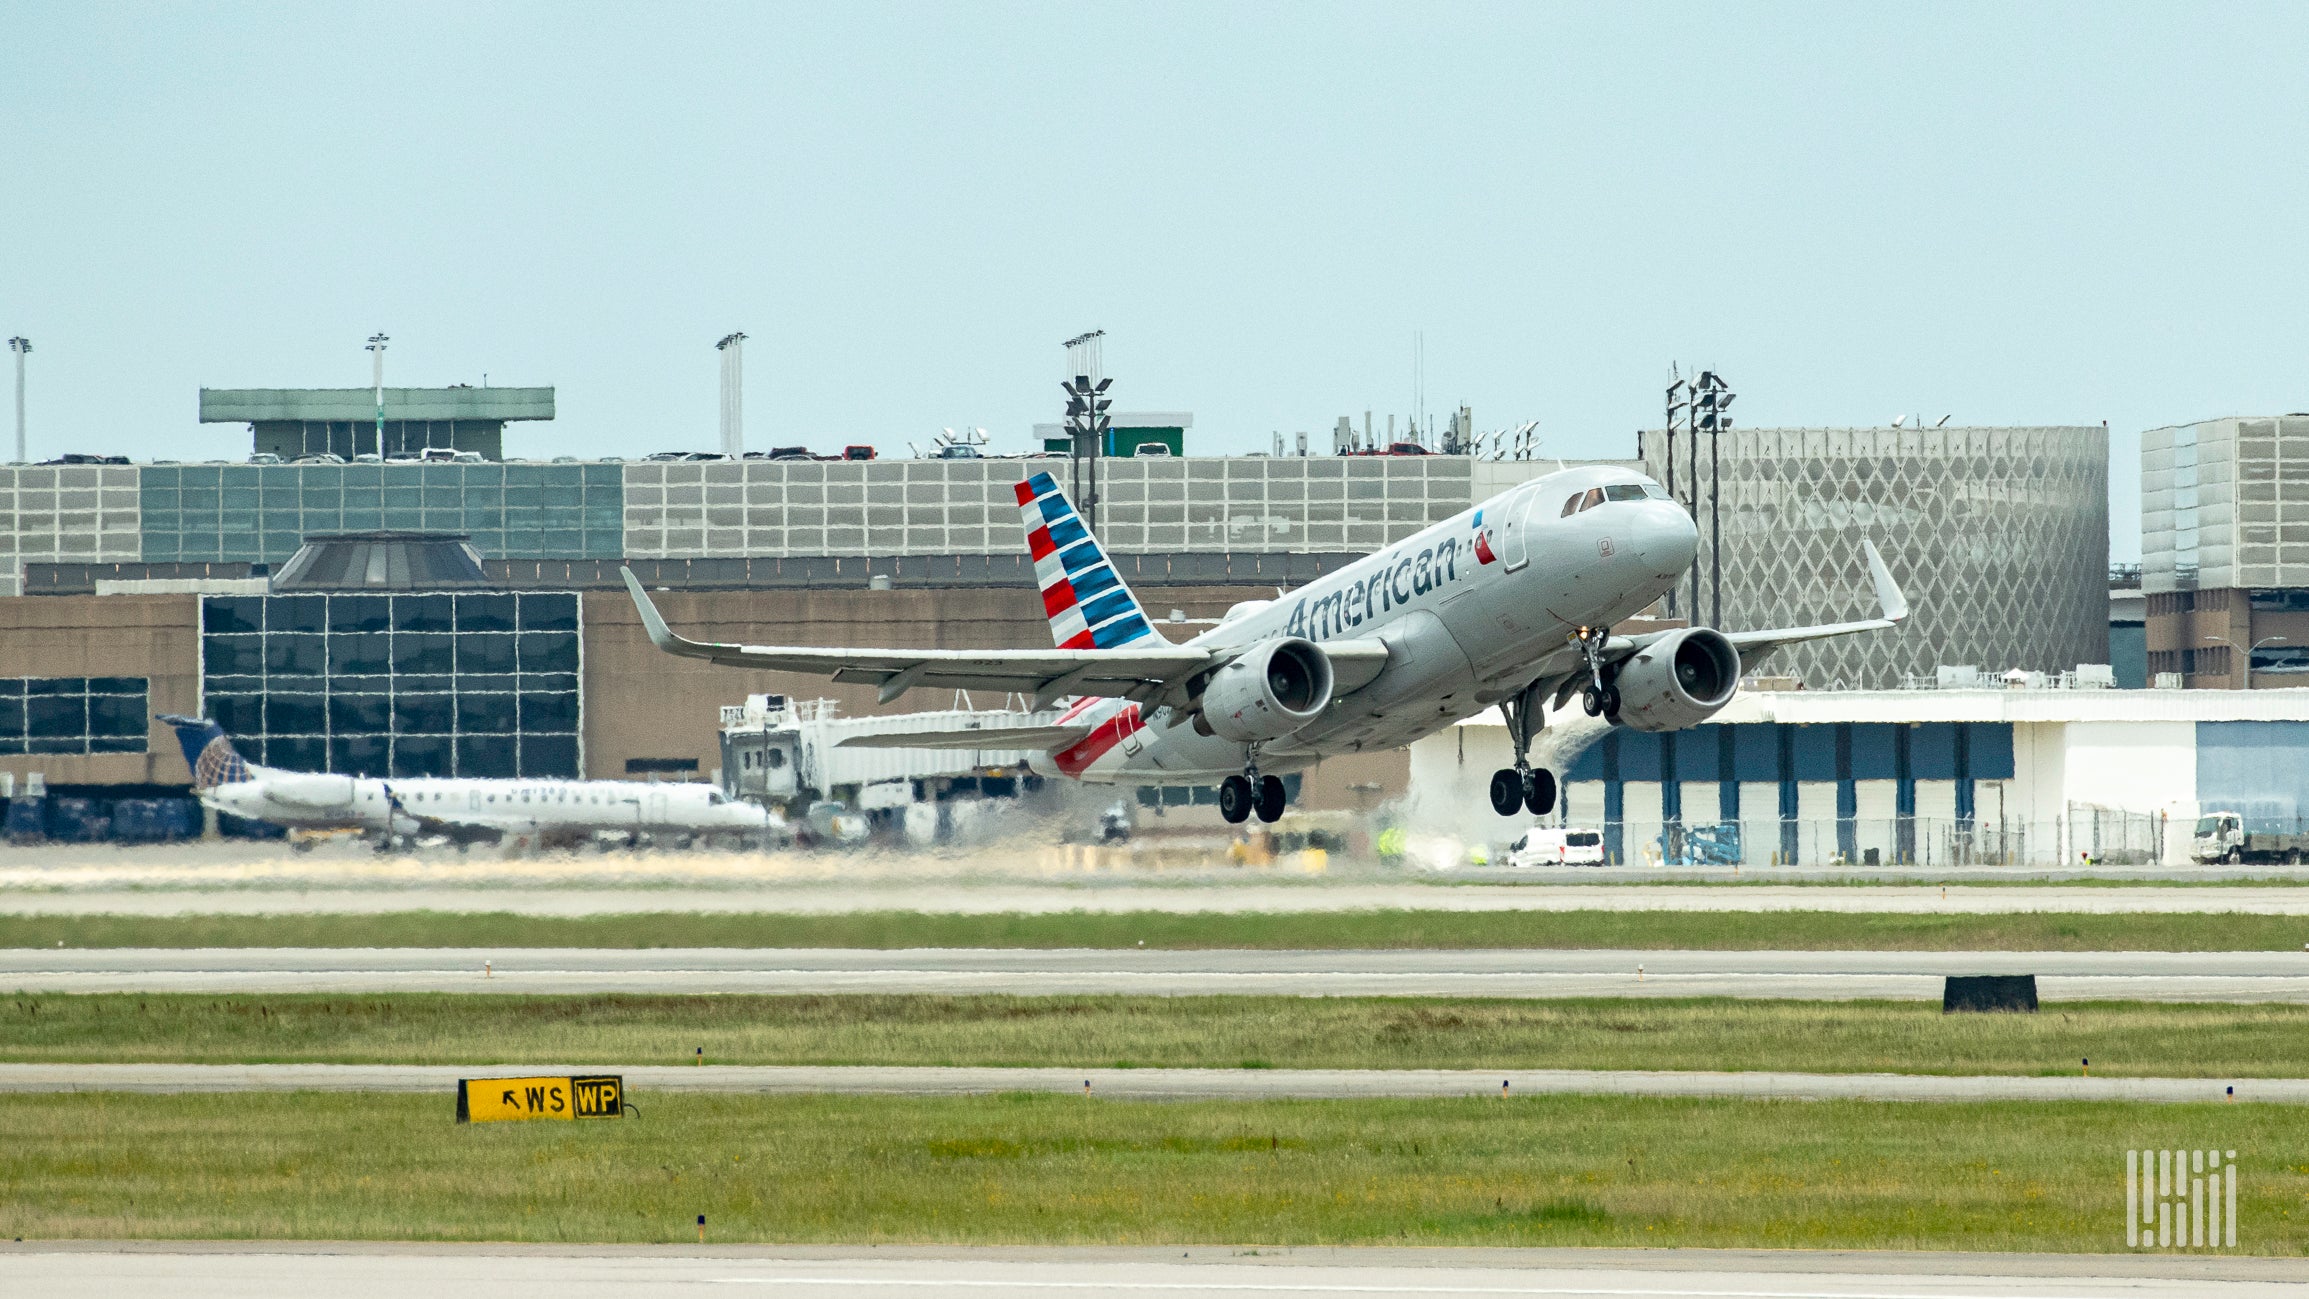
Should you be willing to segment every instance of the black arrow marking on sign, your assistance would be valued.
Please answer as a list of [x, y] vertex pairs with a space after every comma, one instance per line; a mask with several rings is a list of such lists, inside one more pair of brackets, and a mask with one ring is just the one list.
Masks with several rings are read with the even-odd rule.
[[516, 1105], [515, 1091], [511, 1089], [507, 1089], [502, 1093], [501, 1104], [510, 1107]]

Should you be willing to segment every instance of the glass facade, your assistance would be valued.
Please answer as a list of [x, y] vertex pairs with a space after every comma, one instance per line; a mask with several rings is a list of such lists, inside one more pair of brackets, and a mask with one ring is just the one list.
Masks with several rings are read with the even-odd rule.
[[148, 713], [148, 683], [146, 678], [29, 677], [0, 679], [0, 755], [138, 753], [147, 751]]
[[[1030, 470], [1048, 469], [1072, 490], [1068, 460], [942, 461], [678, 463], [626, 465], [624, 473], [625, 554], [648, 558], [1013, 554], [1024, 544], [1014, 487]], [[1477, 466], [1467, 457], [1148, 458], [1100, 461], [1099, 533], [1118, 553], [1363, 551], [1378, 548], [1470, 507], [1478, 498]], [[1511, 473], [1518, 482], [1542, 467], [1517, 463]]]
[[249, 760], [287, 769], [377, 776], [576, 777], [580, 774], [579, 607], [576, 595], [564, 592], [209, 597], [202, 600], [202, 673], [204, 706]]
[[133, 562], [139, 558], [138, 469], [133, 466], [0, 466], [0, 595], [17, 595], [19, 565], [28, 562]]
[[615, 559], [623, 553], [620, 464], [490, 464], [212, 465], [145, 466], [139, 472], [143, 562], [285, 562], [308, 534], [386, 529], [467, 533], [483, 558], [552, 559]]
[[2149, 594], [2232, 588], [2261, 590], [2309, 587], [2309, 416], [2292, 415], [2272, 418], [2226, 418], [2142, 433], [2142, 508], [2143, 590]]

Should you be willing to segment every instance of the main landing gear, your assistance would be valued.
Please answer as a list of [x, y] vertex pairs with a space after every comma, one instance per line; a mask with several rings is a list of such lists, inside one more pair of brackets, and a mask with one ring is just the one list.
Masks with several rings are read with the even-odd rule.
[[1495, 772], [1490, 785], [1490, 799], [1497, 813], [1506, 817], [1522, 809], [1542, 817], [1554, 809], [1558, 789], [1553, 773], [1544, 767], [1533, 769], [1527, 756], [1531, 740], [1543, 722], [1541, 681], [1532, 683], [1499, 705], [1506, 718], [1514, 752], [1514, 767]]
[[1251, 745], [1247, 753], [1244, 775], [1226, 777], [1219, 787], [1219, 800], [1222, 817], [1228, 824], [1238, 824], [1247, 820], [1254, 811], [1262, 823], [1274, 823], [1285, 811], [1286, 795], [1281, 778], [1271, 775], [1262, 776], [1257, 769], [1257, 745]]

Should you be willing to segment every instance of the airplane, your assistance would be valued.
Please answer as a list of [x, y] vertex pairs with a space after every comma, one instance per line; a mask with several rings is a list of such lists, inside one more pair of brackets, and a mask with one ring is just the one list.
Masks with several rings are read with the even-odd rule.
[[1697, 726], [1731, 702], [1743, 674], [1781, 646], [1897, 627], [1909, 608], [1872, 541], [1861, 541], [1880, 616], [1835, 624], [1728, 633], [1702, 625], [1623, 636], [1611, 630], [1673, 589], [1695, 558], [1699, 533], [1692, 517], [1653, 479], [1619, 466], [1582, 466], [1540, 476], [1276, 599], [1239, 602], [1210, 630], [1174, 645], [1149, 618], [1049, 472], [1035, 473], [1015, 488], [1056, 647], [1051, 650], [923, 650], [746, 645], [695, 641], [674, 634], [629, 568], [623, 576], [652, 642], [664, 652], [736, 667], [816, 674], [876, 686], [883, 706], [918, 686], [1027, 693], [1038, 710], [1072, 697], [1051, 724], [849, 738], [846, 745], [1028, 750], [1033, 771], [1096, 784], [1219, 784], [1219, 807], [1226, 822], [1277, 821], [1287, 800], [1277, 772], [1304, 768], [1327, 756], [1397, 748], [1496, 705], [1507, 720], [1515, 760], [1491, 777], [1490, 802], [1500, 815], [1553, 810], [1559, 780], [1528, 756], [1549, 707], [1560, 710], [1576, 692], [1587, 715], [1646, 732]]
[[542, 844], [574, 845], [605, 831], [634, 835], [748, 838], [782, 826], [764, 807], [728, 799], [718, 787], [701, 784], [548, 779], [380, 778], [289, 771], [246, 762], [215, 721], [161, 713], [157, 718], [175, 729], [201, 802], [221, 812], [305, 831], [354, 831], [376, 836], [381, 847], [425, 835], [443, 835], [461, 844], [533, 837]]

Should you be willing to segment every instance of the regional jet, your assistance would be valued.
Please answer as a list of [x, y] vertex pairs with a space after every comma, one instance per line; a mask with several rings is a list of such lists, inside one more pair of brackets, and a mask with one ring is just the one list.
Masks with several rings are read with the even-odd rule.
[[382, 846], [433, 834], [463, 843], [528, 839], [544, 844], [574, 844], [604, 833], [654, 837], [751, 839], [778, 825], [764, 807], [728, 799], [718, 787], [703, 784], [533, 779], [406, 778], [393, 780], [284, 770], [246, 762], [214, 721], [164, 714], [158, 718], [175, 729], [201, 802], [221, 812], [304, 831], [352, 831], [375, 837]]
[[814, 674], [875, 686], [885, 706], [914, 687], [1004, 690], [1032, 695], [1037, 710], [1068, 701], [1051, 724], [853, 738], [845, 743], [893, 747], [1028, 750], [1034, 771], [1098, 784], [1219, 784], [1221, 814], [1231, 823], [1281, 816], [1286, 792], [1276, 773], [1306, 767], [1326, 756], [1396, 748], [1497, 705], [1508, 723], [1515, 763], [1492, 776], [1489, 797], [1499, 814], [1551, 812], [1559, 781], [1528, 757], [1546, 713], [1577, 694], [1587, 715], [1644, 732], [1672, 731], [1702, 723], [1732, 700], [1743, 674], [1777, 649], [1797, 642], [1892, 628], [1907, 616], [1907, 603], [1872, 542], [1861, 542], [1880, 616], [1827, 625], [1727, 633], [1701, 625], [1624, 636], [1611, 630], [1669, 592], [1695, 559], [1695, 521], [1656, 482], [1625, 468], [1588, 466], [1543, 475], [1288, 594], [1236, 604], [1212, 629], [1174, 645], [1148, 617], [1050, 473], [1035, 473], [1015, 489], [1056, 648], [1049, 650], [919, 650], [746, 645], [692, 641], [672, 632], [630, 569], [623, 574], [651, 640], [663, 651], [734, 667]]

